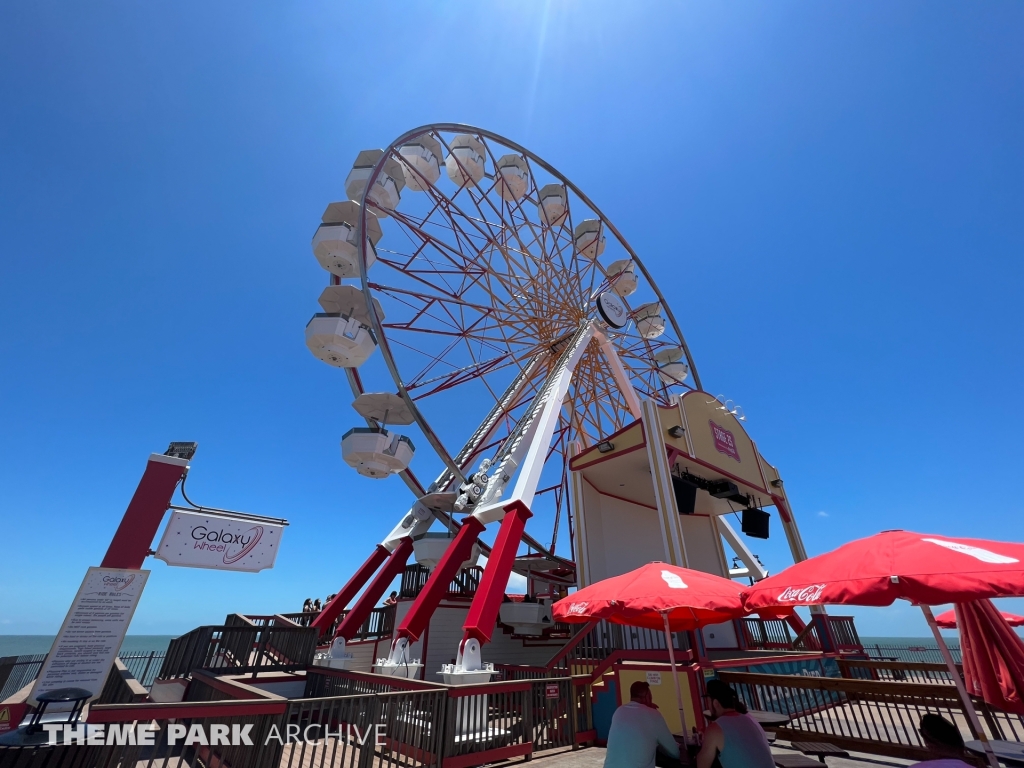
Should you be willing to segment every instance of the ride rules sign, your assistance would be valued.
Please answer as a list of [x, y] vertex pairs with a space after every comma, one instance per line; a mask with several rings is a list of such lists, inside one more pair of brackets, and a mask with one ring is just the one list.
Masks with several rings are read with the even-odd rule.
[[154, 556], [173, 566], [254, 572], [274, 567], [284, 526], [264, 521], [255, 522], [250, 519], [174, 510]]
[[94, 699], [99, 696], [123, 641], [149, 575], [149, 571], [90, 567], [38, 676], [30, 696], [32, 703], [43, 693], [62, 688], [73, 687], [88, 690]]

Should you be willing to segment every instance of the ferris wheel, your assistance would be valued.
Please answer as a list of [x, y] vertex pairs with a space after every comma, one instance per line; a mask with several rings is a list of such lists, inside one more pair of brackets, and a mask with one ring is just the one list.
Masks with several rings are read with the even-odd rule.
[[[344, 185], [348, 200], [328, 205], [313, 240], [314, 255], [331, 277], [319, 300], [323, 309], [306, 327], [306, 344], [319, 360], [344, 369], [355, 398], [353, 406], [367, 423], [344, 434], [342, 449], [345, 462], [367, 477], [401, 476], [417, 498], [381, 545], [393, 554], [402, 541], [421, 539], [435, 520], [456, 531], [455, 513], [474, 516], [483, 526], [500, 519], [514, 500], [533, 510], [546, 505], [553, 529], [547, 546], [520, 529], [521, 539], [540, 554], [553, 558], [560, 520], [565, 520], [573, 540], [567, 489], [568, 460], [575, 449], [592, 446], [639, 418], [642, 398], [666, 405], [674, 395], [701, 385], [697, 370], [671, 308], [637, 254], [611, 222], [577, 186], [531, 151], [490, 131], [459, 124], [433, 124], [407, 132], [383, 149], [360, 151]], [[435, 479], [425, 485], [419, 478], [431, 464]]]

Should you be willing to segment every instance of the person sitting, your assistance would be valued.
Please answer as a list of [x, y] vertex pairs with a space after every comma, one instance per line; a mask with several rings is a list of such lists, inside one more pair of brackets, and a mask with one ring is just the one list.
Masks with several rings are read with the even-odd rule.
[[746, 708], [733, 688], [720, 680], [712, 679], [707, 683], [706, 691], [714, 721], [709, 725], [704, 734], [703, 746], [697, 756], [697, 768], [711, 768], [717, 756], [722, 768], [774, 768], [774, 760], [769, 743], [761, 726], [746, 713]]
[[396, 605], [398, 601], [397, 596], [398, 595], [397, 591], [392, 591], [387, 599], [383, 603], [384, 606], [389, 606]]
[[956, 726], [938, 714], [929, 713], [922, 716], [919, 725], [919, 732], [926, 747], [935, 755], [935, 759], [917, 763], [913, 766], [925, 766], [929, 768], [964, 768], [969, 765], [962, 760], [965, 754], [965, 747], [963, 738]]
[[645, 681], [635, 681], [630, 688], [630, 702], [618, 708], [613, 715], [607, 741], [607, 748], [604, 764], [605, 768], [654, 768], [658, 749], [678, 762], [679, 748], [662, 716], [654, 705], [649, 684]]

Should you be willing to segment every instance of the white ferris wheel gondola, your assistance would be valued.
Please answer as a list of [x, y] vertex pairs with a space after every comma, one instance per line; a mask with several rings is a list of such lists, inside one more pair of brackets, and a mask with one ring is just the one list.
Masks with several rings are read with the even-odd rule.
[[407, 188], [412, 191], [421, 192], [434, 185], [440, 177], [440, 167], [442, 152], [441, 143], [429, 135], [425, 134], [399, 148], [399, 153], [403, 162], [411, 168], [404, 173]]
[[[387, 211], [397, 207], [401, 198], [401, 192], [405, 185], [405, 176], [399, 160], [390, 155], [384, 158], [384, 151], [379, 149], [360, 151], [345, 183], [346, 194], [351, 200], [360, 201], [364, 199], [374, 204], [374, 213], [383, 218], [388, 216]], [[374, 173], [378, 162], [383, 158], [383, 165], [379, 173]]]
[[[341, 278], [349, 278], [358, 277], [361, 270], [357, 231], [361, 207], [356, 201], [343, 201], [329, 204], [323, 216], [321, 224], [314, 235], [312, 242], [313, 253], [319, 263], [324, 269]], [[382, 236], [382, 231], [376, 216], [371, 213], [366, 217], [366, 225], [370, 246], [366, 251], [368, 269], [376, 260], [376, 246]]]

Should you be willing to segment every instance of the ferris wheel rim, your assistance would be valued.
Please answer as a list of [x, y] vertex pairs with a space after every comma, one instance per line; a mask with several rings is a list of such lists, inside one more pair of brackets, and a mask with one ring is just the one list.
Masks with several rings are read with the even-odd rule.
[[[408, 391], [405, 380], [395, 360], [381, 319], [374, 308], [374, 295], [367, 264], [367, 245], [369, 238], [363, 236], [367, 226], [368, 197], [387, 160], [397, 153], [399, 148], [415, 139], [435, 132], [466, 133], [492, 140], [520, 154], [546, 171], [571, 191], [592, 211], [614, 236], [632, 261], [639, 269], [660, 304], [686, 358], [697, 389], [702, 389], [699, 374], [687, 343], [670, 305], [637, 253], [614, 224], [604, 213], [576, 184], [548, 162], [525, 147], [493, 131], [462, 123], [431, 123], [409, 130], [391, 142], [383, 151], [366, 180], [364, 189], [359, 201], [360, 208], [357, 231], [361, 289], [370, 309], [368, 313], [376, 339], [387, 368], [397, 388], [397, 393], [407, 403], [415, 421], [436, 454], [457, 480], [464, 483], [466, 478], [463, 468], [457, 465]], [[414, 493], [423, 485], [413, 476], [406, 477], [403, 471], [403, 479]], [[358, 396], [363, 390], [360, 378], [349, 376], [352, 391]]]

